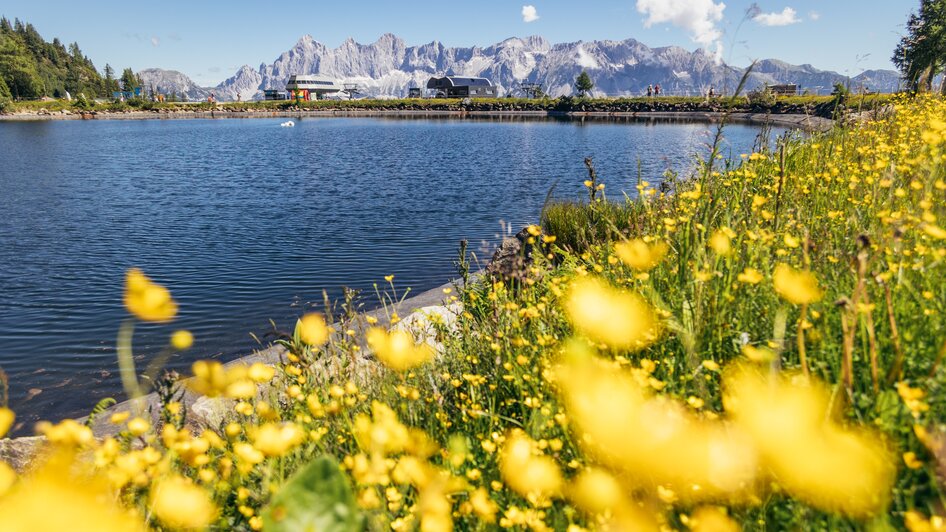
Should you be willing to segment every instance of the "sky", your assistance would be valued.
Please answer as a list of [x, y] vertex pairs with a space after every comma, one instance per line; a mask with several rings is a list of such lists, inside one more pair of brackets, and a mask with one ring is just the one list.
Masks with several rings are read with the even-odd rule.
[[167, 0], [161, 3], [45, 0], [41, 2], [0, 0], [0, 15], [31, 22], [47, 40], [57, 37], [65, 43], [77, 42], [101, 71], [107, 63], [119, 71], [127, 66], [137, 70], [154, 67], [181, 71], [203, 86], [212, 86], [233, 75], [244, 63], [256, 68], [262, 63], [271, 63], [306, 33], [334, 48], [350, 37], [367, 45], [385, 33], [395, 33], [412, 46], [437, 40], [448, 46], [487, 46], [514, 36], [541, 35], [553, 43], [633, 38], [651, 47], [675, 45], [691, 50], [701, 47], [711, 50], [728, 63], [744, 67], [754, 59], [776, 58], [795, 64], [805, 64], [854, 76], [867, 69], [892, 69], [890, 58], [909, 13], [918, 6], [919, 0], [484, 0], [467, 3], [373, 0], [356, 2], [322, 1], [269, 3], [264, 1], [194, 2]]

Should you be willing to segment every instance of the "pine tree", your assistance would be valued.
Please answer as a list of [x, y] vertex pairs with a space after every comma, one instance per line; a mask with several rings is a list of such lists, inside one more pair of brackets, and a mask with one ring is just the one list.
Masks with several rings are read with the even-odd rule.
[[134, 88], [140, 86], [139, 78], [135, 74], [131, 68], [125, 68], [120, 79], [121, 86], [123, 91], [130, 92], [134, 90]]
[[580, 75], [576, 78], [575, 85], [574, 85], [579, 97], [584, 97], [594, 88], [594, 84], [587, 72], [583, 70]]
[[[910, 15], [907, 24], [908, 34], [902, 38], [895, 51], [892, 60], [900, 70], [904, 79], [912, 90], [931, 90], [934, 78], [946, 69], [946, 0], [921, 0], [919, 11]], [[941, 89], [946, 95], [946, 82]]]

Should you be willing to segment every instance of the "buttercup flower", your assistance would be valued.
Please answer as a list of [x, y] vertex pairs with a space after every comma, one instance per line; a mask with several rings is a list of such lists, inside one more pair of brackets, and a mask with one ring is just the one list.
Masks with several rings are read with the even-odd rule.
[[821, 300], [823, 293], [818, 284], [816, 277], [811, 272], [796, 270], [785, 264], [779, 264], [776, 268], [772, 278], [776, 292], [784, 299], [794, 304], [800, 305], [813, 303]]
[[143, 321], [164, 322], [172, 320], [177, 315], [177, 305], [167, 288], [152, 282], [142, 271], [136, 268], [131, 268], [126, 275], [126, 283], [124, 301], [127, 310]]

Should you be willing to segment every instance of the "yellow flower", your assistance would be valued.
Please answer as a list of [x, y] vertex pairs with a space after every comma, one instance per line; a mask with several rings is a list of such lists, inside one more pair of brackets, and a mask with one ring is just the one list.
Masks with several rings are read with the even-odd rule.
[[627, 349], [640, 349], [655, 340], [659, 325], [653, 309], [638, 295], [611, 287], [604, 281], [586, 277], [577, 279], [572, 283], [563, 305], [570, 321], [585, 335], [593, 341], [605, 343], [614, 348]]
[[150, 423], [146, 420], [140, 417], [135, 417], [128, 422], [127, 426], [130, 433], [134, 436], [140, 436], [148, 432], [151, 427]]
[[742, 347], [742, 353], [750, 360], [754, 362], [765, 363], [772, 361], [775, 357], [775, 352], [765, 346], [759, 347], [748, 345]]
[[305, 437], [305, 433], [297, 426], [291, 423], [280, 424], [272, 423], [267, 423], [257, 428], [252, 432], [253, 446], [265, 455], [272, 457], [282, 456], [304, 441]]
[[481, 487], [473, 491], [470, 495], [470, 501], [473, 511], [479, 518], [488, 523], [495, 523], [495, 515], [498, 510], [498, 505], [491, 500], [486, 489]]
[[12, 426], [15, 419], [15, 415], [13, 411], [8, 408], [4, 407], [0, 407], [0, 438], [3, 438]]
[[126, 285], [124, 299], [124, 303], [128, 311], [144, 321], [163, 322], [172, 320], [177, 315], [177, 305], [171, 297], [170, 292], [164, 287], [152, 282], [140, 269], [132, 268], [126, 273]]
[[192, 346], [194, 338], [192, 332], [185, 330], [178, 330], [173, 333], [171, 337], [171, 344], [173, 348], [179, 351], [183, 351], [188, 349]]
[[0, 500], [8, 492], [15, 482], [17, 477], [16, 473], [9, 465], [2, 461], [0, 461]]
[[66, 419], [58, 424], [54, 425], [47, 421], [42, 421], [36, 424], [36, 429], [37, 433], [45, 435], [49, 442], [67, 447], [78, 447], [91, 445], [95, 441], [92, 432], [90, 428], [71, 419]]
[[702, 507], [693, 514], [690, 519], [690, 529], [694, 532], [740, 532], [742, 529], [734, 520], [727, 515], [724, 509], [713, 507]]
[[408, 331], [398, 330], [388, 332], [378, 327], [371, 327], [366, 335], [367, 343], [379, 360], [388, 367], [396, 371], [401, 372], [420, 366], [430, 360], [436, 354], [429, 344], [424, 343], [416, 344], [412, 335]]
[[206, 491], [184, 478], [176, 476], [167, 479], [161, 480], [152, 488], [151, 499], [151, 508], [160, 521], [172, 528], [179, 529], [205, 529], [213, 522], [218, 511]]
[[931, 237], [942, 240], [946, 238], [946, 230], [945, 230], [934, 224], [925, 224], [923, 227], [924, 232]]
[[917, 457], [915, 452], [910, 451], [903, 453], [903, 460], [906, 466], [911, 469], [920, 469], [923, 464]]
[[310, 346], [317, 347], [323, 345], [328, 341], [329, 333], [326, 322], [322, 314], [318, 313], [310, 313], [303, 316], [297, 323], [297, 331], [302, 342]]
[[803, 388], [784, 379], [774, 379], [765, 373], [743, 368], [727, 375], [724, 406], [736, 424], [751, 435], [767, 469], [788, 493], [821, 509], [840, 512], [858, 517], [871, 515], [885, 506], [895, 474], [895, 468], [881, 441], [869, 433], [847, 428], [826, 419], [831, 403], [831, 394], [816, 383]]
[[249, 367], [248, 376], [252, 381], [259, 383], [265, 383], [271, 381], [275, 374], [275, 368], [257, 361]]
[[780, 264], [776, 267], [773, 277], [774, 286], [777, 293], [784, 299], [794, 304], [809, 304], [821, 300], [823, 294], [814, 275], [808, 271], [795, 270], [786, 264]]
[[597, 514], [615, 510], [626, 503], [626, 498], [624, 489], [613, 475], [600, 468], [589, 468], [582, 472], [573, 482], [569, 497], [580, 509], [592, 514]]
[[126, 422], [130, 416], [130, 411], [124, 411], [122, 412], [117, 412], [111, 415], [109, 419], [112, 424], [116, 425], [120, 425]]
[[537, 497], [542, 498], [555, 496], [561, 492], [563, 483], [561, 474], [553, 459], [539, 453], [535, 442], [521, 430], [517, 429], [510, 433], [503, 447], [500, 460], [500, 470], [503, 477], [509, 487], [526, 497]]
[[682, 499], [695, 500], [741, 494], [751, 489], [755, 479], [757, 467], [757, 454], [750, 440], [743, 432], [724, 424], [707, 420], [690, 413], [685, 406], [664, 397], [651, 397], [639, 383], [632, 372], [616, 368], [599, 359], [573, 342], [566, 349], [566, 359], [556, 373], [566, 411], [573, 422], [583, 447], [600, 463], [653, 486], [661, 486], [674, 492]]
[[233, 447], [235, 456], [243, 462], [250, 466], [261, 463], [265, 459], [265, 455], [250, 444], [240, 442], [242, 443], [235, 443]]
[[738, 274], [737, 279], [740, 282], [748, 284], [757, 284], [761, 282], [765, 277], [757, 270], [750, 267], [746, 267], [742, 273]]
[[67, 531], [74, 532], [143, 532], [147, 529], [138, 516], [126, 510], [116, 503], [117, 497], [108, 487], [108, 483], [102, 478], [94, 476], [75, 477], [73, 473], [73, 456], [68, 453], [55, 455], [35, 473], [25, 477], [0, 499], [0, 528], [5, 532]]
[[712, 250], [719, 255], [726, 256], [732, 253], [731, 239], [727, 233], [719, 229], [718, 231], [714, 232], [710, 239], [709, 244]]
[[668, 251], [668, 247], [666, 243], [660, 242], [650, 245], [646, 243], [643, 239], [634, 239], [636, 240], [622, 242], [615, 245], [615, 251], [619, 258], [627, 265], [635, 269], [642, 271], [646, 271], [652, 269], [661, 261]]

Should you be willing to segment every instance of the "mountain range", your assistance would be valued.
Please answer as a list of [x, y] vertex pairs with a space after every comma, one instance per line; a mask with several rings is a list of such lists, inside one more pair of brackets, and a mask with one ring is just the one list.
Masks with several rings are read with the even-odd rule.
[[[717, 92], [734, 89], [746, 70], [716, 61], [714, 55], [700, 48], [692, 52], [677, 46], [651, 48], [634, 39], [552, 44], [542, 37], [511, 38], [487, 47], [448, 47], [437, 41], [417, 46], [408, 46], [404, 40], [392, 34], [385, 34], [372, 44], [360, 44], [350, 38], [336, 48], [331, 48], [306, 34], [271, 64], [262, 63], [257, 70], [247, 65], [215, 87], [201, 87], [179, 71], [148, 69], [139, 72], [145, 87], [164, 94], [172, 93], [190, 100], [202, 100], [213, 94], [221, 101], [261, 99], [264, 89], [283, 89], [292, 74], [320, 74], [332, 77], [340, 83], [357, 84], [363, 97], [405, 97], [410, 87], [425, 87], [429, 77], [447, 75], [487, 77], [498, 87], [500, 95], [517, 94], [522, 83], [537, 83], [552, 97], [572, 94], [574, 79], [584, 69], [595, 82], [594, 96], [634, 96], [644, 94], [647, 86], [660, 84], [665, 95], [701, 95], [713, 86]], [[893, 92], [899, 88], [900, 76], [893, 70], [870, 70], [853, 77], [817, 69], [810, 65], [794, 65], [774, 59], [758, 61], [747, 81], [748, 90], [764, 85], [793, 83], [812, 93], [828, 94], [835, 83], [845, 83], [856, 89], [865, 88], [881, 92]]]

